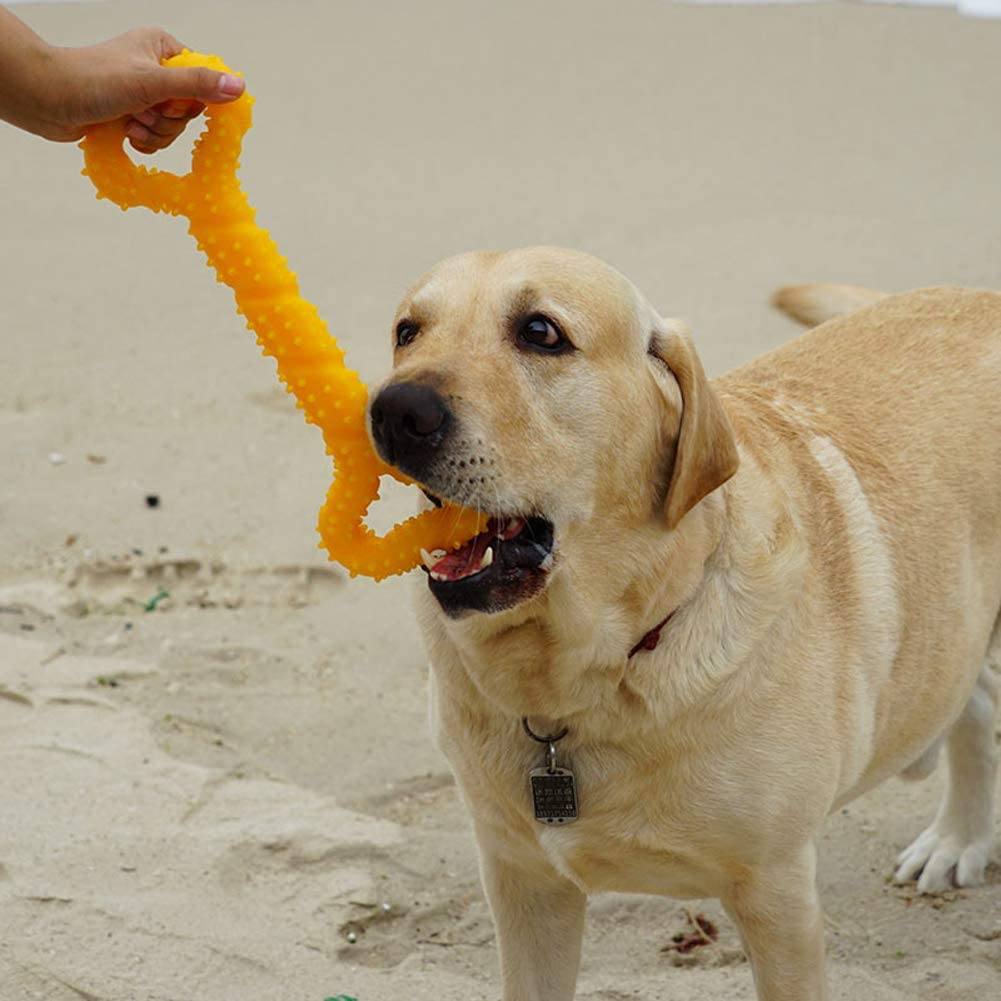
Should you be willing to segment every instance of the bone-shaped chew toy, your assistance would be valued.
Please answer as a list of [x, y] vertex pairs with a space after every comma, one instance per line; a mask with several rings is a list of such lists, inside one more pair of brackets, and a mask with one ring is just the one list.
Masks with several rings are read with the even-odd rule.
[[[421, 549], [454, 549], [486, 528], [486, 515], [450, 505], [409, 518], [381, 537], [363, 523], [368, 507], [378, 496], [380, 475], [390, 475], [406, 484], [412, 481], [380, 460], [371, 447], [365, 427], [366, 389], [356, 373], [345, 367], [342, 352], [313, 305], [300, 296], [296, 278], [267, 232], [255, 223], [255, 214], [237, 180], [242, 138], [251, 125], [253, 98], [245, 92], [237, 101], [206, 108], [207, 127], [195, 144], [190, 172], [184, 176], [136, 166], [123, 149], [124, 125], [117, 121], [92, 128], [81, 143], [85, 158], [84, 174], [92, 180], [100, 198], [109, 198], [124, 210], [134, 205], [189, 218], [189, 231], [221, 281], [234, 290], [238, 312], [245, 316], [265, 354], [276, 359], [278, 375], [310, 423], [321, 427], [328, 454], [335, 459], [335, 477], [319, 515], [318, 530], [331, 559], [343, 565], [354, 576], [360, 574], [378, 579], [408, 571], [419, 563]], [[201, 66], [232, 73], [218, 57], [187, 51], [166, 61], [166, 65]]]

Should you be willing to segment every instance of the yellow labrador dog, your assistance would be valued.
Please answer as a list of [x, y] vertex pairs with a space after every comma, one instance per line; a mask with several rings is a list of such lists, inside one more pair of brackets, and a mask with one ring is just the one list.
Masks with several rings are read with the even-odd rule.
[[500, 945], [505, 1001], [569, 1001], [574, 995], [587, 894], [608, 890], [720, 899], [739, 928], [762, 1001], [818, 1001], [825, 996], [823, 926], [815, 879], [817, 835], [828, 813], [892, 775], [926, 773], [943, 741], [948, 754], [949, 787], [935, 821], [900, 858], [897, 875], [926, 891], [981, 883], [993, 841], [995, 686], [989, 665], [1001, 652], [1001, 295], [942, 288], [893, 297], [827, 287], [786, 292], [784, 306], [809, 320], [874, 301], [713, 382], [707, 381], [685, 326], [659, 316], [632, 284], [612, 268], [582, 253], [540, 248], [460, 256], [439, 265], [406, 294], [395, 321], [395, 369], [370, 406], [371, 433], [381, 455], [420, 483], [430, 498], [481, 508], [493, 515], [488, 531], [454, 552], [428, 552], [418, 609], [432, 664], [432, 721], [473, 817], [486, 889]]

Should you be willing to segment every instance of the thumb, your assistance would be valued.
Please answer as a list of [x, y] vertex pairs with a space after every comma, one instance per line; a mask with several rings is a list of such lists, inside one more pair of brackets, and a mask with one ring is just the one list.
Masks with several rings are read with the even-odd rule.
[[152, 80], [148, 82], [146, 97], [150, 106], [172, 99], [193, 99], [205, 104], [230, 102], [241, 96], [245, 88], [244, 81], [239, 77], [202, 67], [160, 67]]

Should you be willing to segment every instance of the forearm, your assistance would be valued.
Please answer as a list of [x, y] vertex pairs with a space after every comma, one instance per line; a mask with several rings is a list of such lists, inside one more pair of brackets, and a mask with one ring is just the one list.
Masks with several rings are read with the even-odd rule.
[[21, 20], [4, 8], [0, 7], [0, 118], [29, 131], [44, 135], [56, 125], [50, 120], [48, 96], [53, 93], [52, 81], [58, 70], [58, 49], [48, 44]]

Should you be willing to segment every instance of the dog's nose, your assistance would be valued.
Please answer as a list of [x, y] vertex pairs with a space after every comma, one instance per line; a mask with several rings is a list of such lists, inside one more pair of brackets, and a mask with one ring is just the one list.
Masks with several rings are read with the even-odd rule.
[[444, 438], [452, 421], [452, 415], [445, 401], [436, 390], [428, 386], [415, 383], [398, 383], [386, 387], [377, 395], [370, 408], [372, 436], [378, 452], [385, 461], [412, 475], [419, 476]]

